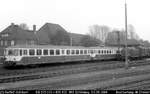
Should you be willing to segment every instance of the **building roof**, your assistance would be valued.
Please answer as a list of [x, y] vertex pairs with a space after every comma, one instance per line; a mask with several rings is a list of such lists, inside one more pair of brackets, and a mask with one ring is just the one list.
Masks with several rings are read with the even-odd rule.
[[[25, 30], [21, 28], [17, 25], [11, 25], [9, 26], [1, 32], [0, 33], [1, 39], [14, 40], [36, 40], [37, 39], [35, 33], [33, 31], [29, 30]], [[7, 36], [2, 36], [6, 34], [7, 34]]]
[[45, 24], [38, 30], [36, 34], [37, 34], [38, 40], [40, 44], [50, 44], [51, 39], [50, 38], [56, 34], [57, 34], [58, 30], [59, 31], [66, 33], [68, 32], [58, 24], [48, 23], [47, 23]]

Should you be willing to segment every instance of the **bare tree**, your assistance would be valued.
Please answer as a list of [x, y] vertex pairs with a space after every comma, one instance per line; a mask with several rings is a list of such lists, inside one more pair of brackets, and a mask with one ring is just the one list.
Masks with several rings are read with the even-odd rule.
[[135, 29], [133, 25], [131, 24], [129, 24], [128, 27], [128, 38], [131, 39], [139, 40], [140, 38], [139, 37], [135, 31]]
[[105, 41], [110, 30], [111, 29], [107, 26], [103, 25], [99, 26], [101, 25], [93, 25], [89, 27], [89, 34], [90, 36], [100, 40], [104, 43], [105, 43]]
[[22, 23], [18, 26], [21, 28], [25, 30], [29, 30], [29, 28], [27, 24], [26, 23]]

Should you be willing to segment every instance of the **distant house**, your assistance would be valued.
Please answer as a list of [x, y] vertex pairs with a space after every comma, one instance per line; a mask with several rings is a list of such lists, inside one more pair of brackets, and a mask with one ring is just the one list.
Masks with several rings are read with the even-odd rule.
[[[55, 41], [55, 37], [57, 41], [58, 39], [58, 37], [60, 37], [62, 40], [64, 35], [64, 38], [68, 37], [69, 40], [69, 36], [67, 31], [62, 27], [58, 24], [48, 23], [47, 23], [45, 24], [38, 30], [36, 34], [38, 39], [38, 44], [56, 44], [53, 42], [58, 42], [56, 41]], [[64, 42], [67, 42], [66, 39], [64, 39]], [[60, 36], [56, 36], [59, 35], [60, 35]], [[65, 44], [67, 43], [63, 43]]]
[[72, 40], [72, 45], [75, 46], [80, 46], [81, 45], [80, 42], [80, 40], [86, 35], [74, 33], [69, 33], [70, 37]]
[[[1, 32], [0, 33], [0, 47], [1, 49], [9, 46], [20, 44], [25, 44], [30, 45], [37, 44], [37, 38], [35, 34], [35, 30], [30, 30], [25, 30], [21, 28], [17, 25], [16, 25], [13, 23]], [[35, 29], [35, 25], [34, 24], [34, 29]]]

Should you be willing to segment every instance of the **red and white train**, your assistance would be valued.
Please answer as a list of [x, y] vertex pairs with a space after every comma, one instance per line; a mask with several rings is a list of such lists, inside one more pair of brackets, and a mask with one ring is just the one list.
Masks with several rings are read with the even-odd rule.
[[115, 59], [116, 57], [117, 51], [118, 49], [114, 47], [90, 47], [72, 46], [62, 46], [44, 45], [17, 45], [15, 46], [11, 46], [5, 49], [5, 55], [3, 62], [4, 66], [8, 66], [23, 65], [35, 64], [50, 63], [63, 63], [67, 62], [82, 61], [98, 60]]

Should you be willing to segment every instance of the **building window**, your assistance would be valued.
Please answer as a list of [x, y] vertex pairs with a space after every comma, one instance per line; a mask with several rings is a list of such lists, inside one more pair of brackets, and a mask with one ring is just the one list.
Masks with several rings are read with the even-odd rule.
[[14, 40], [11, 41], [11, 46], [15, 45], [14, 44]]
[[8, 37], [8, 34], [2, 34], [1, 37]]
[[4, 45], [7, 46], [7, 41], [4, 41]]
[[1, 46], [3, 46], [3, 40], [1, 40], [0, 43]]

